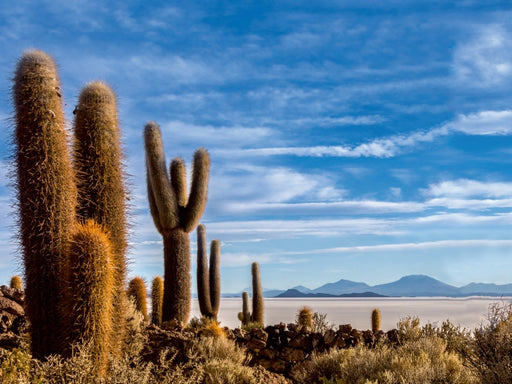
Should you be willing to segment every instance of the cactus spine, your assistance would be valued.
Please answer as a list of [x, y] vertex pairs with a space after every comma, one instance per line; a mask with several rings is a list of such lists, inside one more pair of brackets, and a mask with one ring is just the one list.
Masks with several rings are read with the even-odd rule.
[[129, 297], [133, 298], [137, 310], [142, 314], [144, 321], [148, 320], [147, 310], [146, 295], [146, 290], [144, 280], [140, 277], [135, 277], [130, 281], [127, 293]]
[[151, 293], [152, 305], [151, 323], [160, 327], [162, 323], [162, 313], [163, 297], [164, 285], [163, 281], [161, 277], [158, 276], [153, 279], [152, 284], [152, 291]]
[[22, 280], [20, 276], [16, 275], [14, 276], [12, 276], [10, 282], [10, 288], [13, 289], [17, 289], [21, 290], [23, 289]]
[[264, 308], [262, 288], [261, 284], [259, 264], [257, 262], [253, 262], [251, 266], [252, 281], [253, 297], [253, 304], [252, 321], [260, 324], [264, 324]]
[[218, 313], [220, 301], [220, 242], [216, 240], [211, 241], [210, 256], [210, 266], [208, 267], [207, 262], [206, 239], [206, 233], [204, 225], [200, 224], [197, 228], [197, 280], [198, 298], [201, 314], [206, 317], [216, 319]]
[[174, 320], [183, 325], [187, 323], [190, 312], [191, 298], [190, 253], [190, 242], [188, 233], [194, 229], [203, 213], [206, 203], [209, 172], [209, 157], [207, 151], [203, 149], [197, 150], [194, 155], [192, 183], [188, 200], [186, 192], [186, 175], [184, 161], [178, 157], [171, 162], [170, 177], [167, 172], [160, 129], [156, 123], [151, 122], [146, 124], [144, 132], [146, 159], [148, 198], [151, 213], [156, 227], [163, 237], [164, 255], [164, 296], [162, 321]]
[[16, 129], [15, 134], [17, 174], [16, 179], [19, 215], [20, 238], [23, 251], [26, 285], [26, 311], [31, 324], [31, 339], [32, 355], [39, 359], [61, 351], [61, 339], [59, 335], [62, 328], [59, 306], [63, 277], [63, 261], [70, 233], [75, 221], [76, 189], [73, 180], [73, 174], [68, 152], [60, 87], [56, 67], [51, 57], [40, 51], [29, 51], [24, 54], [17, 64], [13, 88], [13, 98], [16, 114]]
[[371, 319], [372, 326], [372, 330], [374, 333], [380, 330], [381, 328], [381, 314], [379, 310], [380, 309], [375, 308], [372, 312]]
[[78, 201], [77, 214], [81, 220], [93, 219], [105, 228], [110, 238], [113, 258], [115, 286], [113, 303], [116, 327], [114, 340], [120, 341], [117, 350], [119, 355], [124, 329], [125, 309], [123, 296], [126, 277], [126, 262], [125, 255], [127, 247], [126, 230], [125, 198], [126, 194], [123, 178], [123, 166], [119, 127], [117, 115], [115, 94], [106, 84], [99, 82], [93, 82], [86, 85], [81, 91], [78, 104], [75, 110], [74, 145], [73, 151], [78, 193]]
[[102, 227], [89, 219], [85, 224], [77, 226], [76, 230], [71, 238], [68, 257], [70, 267], [69, 280], [70, 284], [69, 301], [66, 306], [68, 312], [66, 318], [69, 322], [67, 334], [69, 338], [68, 342], [70, 346], [75, 343], [84, 342], [89, 344], [96, 374], [100, 377], [104, 376], [108, 363], [108, 354], [111, 349], [112, 340], [111, 335], [113, 328], [113, 305], [112, 301], [115, 284], [115, 263], [109, 240]]

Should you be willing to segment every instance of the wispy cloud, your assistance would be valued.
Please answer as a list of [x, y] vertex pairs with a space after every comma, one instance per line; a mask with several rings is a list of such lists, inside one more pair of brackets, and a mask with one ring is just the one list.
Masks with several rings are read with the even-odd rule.
[[428, 195], [435, 197], [476, 197], [474, 196], [497, 198], [501, 198], [505, 197], [512, 198], [512, 182], [485, 182], [467, 179], [459, 179], [455, 180], [450, 180], [430, 185], [428, 189], [424, 192]]
[[389, 158], [411, 150], [422, 143], [432, 142], [440, 137], [456, 133], [463, 133], [469, 135], [507, 135], [512, 133], [512, 109], [502, 111], [484, 111], [466, 115], [462, 114], [452, 121], [440, 126], [423, 132], [419, 131], [408, 135], [398, 135], [385, 138], [379, 138], [372, 141], [354, 146], [342, 146], [338, 145], [332, 146], [288, 147], [278, 147], [243, 149], [233, 151], [221, 150], [215, 152], [220, 155], [236, 155], [263, 156], [290, 155], [304, 157], [349, 157], [353, 158], [366, 157]]

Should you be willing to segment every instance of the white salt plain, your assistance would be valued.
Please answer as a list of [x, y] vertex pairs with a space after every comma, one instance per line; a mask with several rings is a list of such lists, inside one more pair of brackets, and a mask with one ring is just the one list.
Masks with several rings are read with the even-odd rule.
[[[355, 328], [364, 330], [372, 327], [370, 318], [373, 308], [380, 308], [382, 321], [382, 329], [387, 330], [394, 328], [399, 320], [407, 316], [416, 316], [420, 318], [422, 326], [428, 322], [439, 325], [448, 318], [452, 323], [470, 329], [478, 328], [486, 320], [489, 307], [492, 303], [507, 304], [512, 302], [512, 297], [497, 298], [491, 297], [448, 298], [414, 297], [416, 298], [317, 298], [313, 299], [291, 298], [265, 298], [265, 324], [276, 324], [280, 322], [290, 323], [295, 321], [298, 310], [303, 306], [309, 306], [313, 312], [326, 313], [328, 322], [335, 324], [350, 324]], [[222, 298], [218, 318], [222, 326], [233, 328], [241, 326], [236, 316], [242, 307], [242, 298]], [[197, 299], [193, 299], [191, 316], [201, 316]]]

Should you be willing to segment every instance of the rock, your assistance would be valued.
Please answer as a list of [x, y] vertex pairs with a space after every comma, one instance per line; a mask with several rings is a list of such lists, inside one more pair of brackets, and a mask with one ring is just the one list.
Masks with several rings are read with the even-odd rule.
[[268, 338], [268, 335], [263, 329], [259, 328], [253, 328], [252, 330], [251, 328], [250, 334], [252, 339], [256, 338], [262, 341], [266, 342]]
[[289, 323], [287, 326], [288, 330], [292, 332], [297, 332], [298, 330], [298, 325], [294, 323]]
[[334, 342], [336, 337], [336, 333], [334, 330], [330, 329], [328, 330], [327, 330], [323, 337], [326, 345], [331, 346]]
[[277, 326], [277, 328], [280, 330], [278, 331], [282, 331], [286, 330], [286, 324], [284, 322], [280, 322]]
[[323, 337], [321, 333], [312, 333], [311, 336], [312, 347], [315, 351], [316, 350], [320, 349], [323, 345]]
[[284, 361], [280, 359], [268, 359], [264, 359], [258, 360], [257, 364], [272, 372], [276, 372], [281, 373], [286, 371], [288, 366], [288, 364]]
[[365, 330], [367, 331], [363, 331], [363, 338], [365, 346], [369, 347], [373, 347], [375, 343], [375, 337], [374, 333], [370, 330]]
[[249, 336], [248, 332], [240, 328], [235, 328], [233, 331], [233, 333], [236, 338], [236, 339], [240, 339], [249, 340], [250, 337]]
[[309, 334], [298, 334], [297, 336], [290, 340], [289, 345], [289, 347], [302, 349], [303, 350], [309, 351], [312, 349], [312, 345], [311, 338]]
[[287, 347], [283, 348], [283, 349], [280, 354], [280, 358], [288, 362], [294, 362], [301, 361], [305, 359], [305, 355], [304, 350]]
[[260, 350], [258, 356], [262, 358], [273, 359], [277, 358], [279, 354], [277, 350], [272, 349], [268, 348], [263, 348], [265, 349]]
[[351, 324], [345, 324], [343, 325], [339, 325], [339, 331], [342, 333], [350, 334], [351, 330], [352, 332], [352, 328]]
[[392, 329], [387, 332], [387, 337], [389, 341], [390, 342], [394, 344], [399, 344], [400, 342], [398, 329]]
[[1, 296], [3, 296], [15, 301], [16, 302], [22, 306], [24, 305], [24, 301], [25, 297], [24, 292], [23, 290], [9, 288], [8, 286], [2, 285], [0, 288]]
[[17, 317], [19, 316], [23, 316], [25, 313], [23, 307], [15, 301], [4, 296], [0, 298], [0, 313], [8, 313]]
[[253, 338], [247, 342], [247, 348], [251, 350], [258, 350], [262, 349], [266, 347], [266, 342], [262, 340], [255, 338]]

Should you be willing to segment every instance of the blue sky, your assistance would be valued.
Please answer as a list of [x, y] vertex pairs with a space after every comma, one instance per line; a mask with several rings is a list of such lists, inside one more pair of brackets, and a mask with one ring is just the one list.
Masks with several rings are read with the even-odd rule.
[[[406, 274], [426, 274], [458, 286], [473, 282], [512, 283], [512, 17], [512, 4], [507, 1], [340, 1], [154, 2], [81, 0], [19, 1], [0, 8], [0, 102], [0, 207], [3, 219], [0, 223], [0, 280], [6, 283], [12, 274], [23, 272], [15, 237], [13, 194], [7, 174], [12, 148], [7, 144], [12, 130], [11, 80], [17, 59], [27, 48], [38, 48], [52, 55], [58, 64], [69, 125], [80, 88], [91, 80], [106, 80], [117, 92], [131, 196], [130, 276], [141, 275], [148, 280], [163, 272], [162, 241], [152, 222], [146, 198], [142, 128], [152, 119], [161, 125], [168, 160], [181, 155], [189, 167], [195, 148], [207, 147], [212, 160], [208, 203], [202, 222], [206, 225], [208, 241], [217, 237], [222, 243], [222, 291], [236, 292], [250, 285], [250, 262], [259, 261], [264, 287], [285, 288], [300, 284], [313, 288], [342, 278], [376, 284], [392, 281]], [[195, 274], [195, 233], [191, 234], [193, 270]]]

